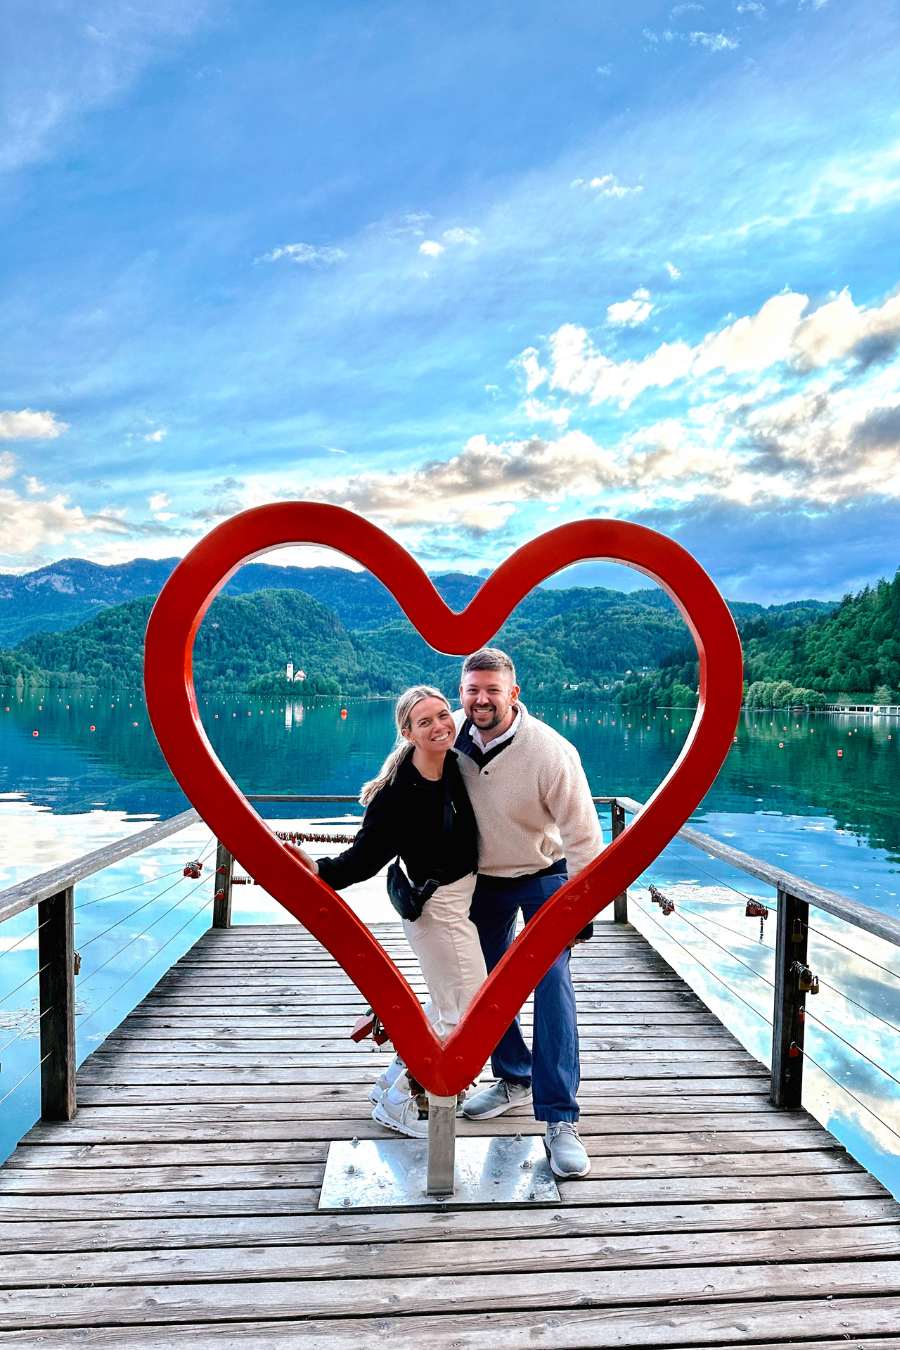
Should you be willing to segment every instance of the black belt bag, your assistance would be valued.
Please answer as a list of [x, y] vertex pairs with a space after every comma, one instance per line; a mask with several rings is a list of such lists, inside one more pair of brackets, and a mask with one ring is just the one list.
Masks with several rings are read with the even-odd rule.
[[420, 886], [415, 886], [409, 879], [399, 861], [395, 860], [387, 869], [387, 891], [391, 904], [401, 918], [414, 922], [420, 918], [425, 904], [438, 888], [440, 882], [429, 879]]

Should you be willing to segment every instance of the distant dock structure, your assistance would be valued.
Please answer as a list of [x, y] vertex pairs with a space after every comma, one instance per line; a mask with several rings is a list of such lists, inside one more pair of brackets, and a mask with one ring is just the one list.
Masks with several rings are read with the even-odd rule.
[[839, 703], [826, 703], [821, 711], [829, 713], [834, 713], [891, 717], [900, 717], [900, 704], [883, 704]]

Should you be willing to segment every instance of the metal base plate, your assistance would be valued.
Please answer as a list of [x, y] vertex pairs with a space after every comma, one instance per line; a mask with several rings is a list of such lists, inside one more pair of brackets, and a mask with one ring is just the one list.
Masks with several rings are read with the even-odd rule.
[[379, 1210], [390, 1208], [431, 1209], [462, 1206], [509, 1205], [558, 1205], [561, 1199], [549, 1165], [541, 1136], [504, 1136], [491, 1138], [469, 1137], [456, 1139], [455, 1192], [447, 1197], [435, 1197], [426, 1195], [427, 1141], [413, 1139], [340, 1141], [331, 1143], [318, 1207], [320, 1211]]

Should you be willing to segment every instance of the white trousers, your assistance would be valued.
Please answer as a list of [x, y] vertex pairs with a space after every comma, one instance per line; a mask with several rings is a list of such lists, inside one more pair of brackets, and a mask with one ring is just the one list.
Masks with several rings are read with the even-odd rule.
[[417, 958], [430, 995], [430, 1002], [424, 1009], [440, 1038], [445, 1039], [461, 1019], [468, 1005], [486, 978], [486, 968], [477, 931], [469, 916], [477, 876], [471, 874], [450, 884], [439, 887], [426, 903], [420, 917], [414, 922], [403, 920], [404, 933]]

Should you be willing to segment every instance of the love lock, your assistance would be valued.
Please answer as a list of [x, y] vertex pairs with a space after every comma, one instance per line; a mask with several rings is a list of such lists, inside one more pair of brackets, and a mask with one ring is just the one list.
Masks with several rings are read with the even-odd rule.
[[764, 922], [768, 918], [769, 912], [767, 906], [760, 901], [752, 898], [747, 901], [745, 912], [745, 917], [758, 917], [760, 921], [759, 941], [762, 942], [764, 934]]
[[815, 995], [819, 993], [819, 981], [818, 976], [814, 975], [810, 968], [802, 962], [795, 961], [790, 968], [790, 972], [797, 980], [797, 987], [799, 992]]

